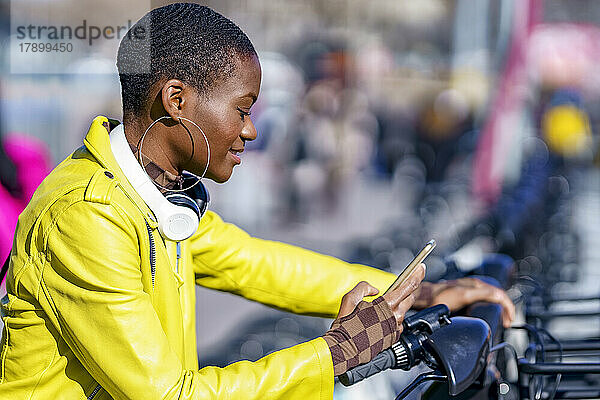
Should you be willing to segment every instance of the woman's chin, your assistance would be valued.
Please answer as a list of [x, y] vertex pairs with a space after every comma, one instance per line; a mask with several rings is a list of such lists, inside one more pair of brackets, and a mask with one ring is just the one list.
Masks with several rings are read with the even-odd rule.
[[227, 172], [228, 171], [224, 171], [221, 173], [217, 173], [217, 174], [209, 172], [206, 173], [205, 178], [209, 179], [217, 183], [224, 183], [229, 180], [233, 172], [233, 169], [232, 169]]

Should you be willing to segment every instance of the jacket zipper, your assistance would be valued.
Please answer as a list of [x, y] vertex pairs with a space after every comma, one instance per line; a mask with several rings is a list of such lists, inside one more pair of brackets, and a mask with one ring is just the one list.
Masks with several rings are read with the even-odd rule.
[[180, 242], [177, 242], [176, 245], [176, 271], [179, 275], [179, 264], [181, 256], [181, 246]]
[[156, 248], [154, 238], [152, 234], [152, 230], [147, 221], [145, 221], [148, 233], [150, 246], [150, 260], [152, 283], [152, 287], [154, 288], [155, 283], [156, 261]]
[[92, 400], [102, 388], [100, 384], [98, 384], [92, 392], [87, 398], [87, 400]]

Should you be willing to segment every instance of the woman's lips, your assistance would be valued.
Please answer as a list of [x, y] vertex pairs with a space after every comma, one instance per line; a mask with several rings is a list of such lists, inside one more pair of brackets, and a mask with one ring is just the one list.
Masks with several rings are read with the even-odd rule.
[[229, 149], [229, 153], [233, 158], [237, 165], [241, 163], [241, 158], [236, 154], [240, 153], [238, 151], [230, 150]]

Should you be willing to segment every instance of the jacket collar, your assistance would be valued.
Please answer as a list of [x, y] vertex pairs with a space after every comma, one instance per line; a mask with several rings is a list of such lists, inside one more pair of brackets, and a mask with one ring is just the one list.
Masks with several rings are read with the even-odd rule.
[[93, 121], [84, 140], [84, 145], [98, 161], [102, 167], [112, 172], [115, 177], [125, 192], [127, 196], [131, 198], [137, 207], [142, 213], [150, 226], [154, 229], [157, 225], [156, 218], [147, 205], [131, 185], [117, 162], [112, 152], [110, 143], [109, 134], [120, 122], [103, 116], [97, 116]]
[[99, 162], [103, 168], [122, 174], [117, 162], [112, 153], [108, 134], [116, 125], [120, 124], [118, 121], [110, 120], [106, 117], [102, 116], [97, 116], [93, 121], [84, 140], [84, 143], [86, 147]]

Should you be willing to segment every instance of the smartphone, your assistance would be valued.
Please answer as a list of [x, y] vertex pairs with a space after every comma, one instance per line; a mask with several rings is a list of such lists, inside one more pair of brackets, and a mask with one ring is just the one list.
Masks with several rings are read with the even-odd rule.
[[417, 255], [398, 276], [391, 286], [388, 288], [384, 294], [389, 292], [395, 289], [405, 281], [412, 273], [416, 268], [432, 251], [436, 245], [436, 240], [430, 240]]

